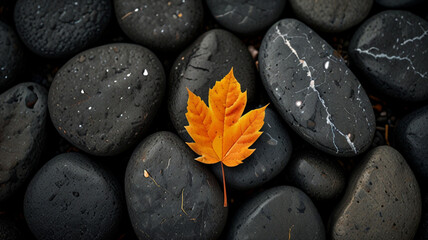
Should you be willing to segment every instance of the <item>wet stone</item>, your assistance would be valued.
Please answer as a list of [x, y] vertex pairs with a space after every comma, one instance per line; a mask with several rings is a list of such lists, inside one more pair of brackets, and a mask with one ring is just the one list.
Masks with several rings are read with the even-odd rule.
[[165, 86], [165, 75], [162, 65], [155, 55], [147, 49], [138, 45], [121, 43], [106, 45], [91, 49], [80, 53], [63, 65], [56, 75], [49, 91], [49, 111], [53, 123], [60, 135], [76, 146], [84, 151], [94, 155], [113, 155], [121, 152], [135, 145], [149, 128], [152, 121], [161, 103]]
[[[227, 186], [237, 189], [244, 190], [257, 187], [267, 182], [279, 174], [286, 166], [290, 158], [292, 150], [292, 143], [285, 126], [283, 125], [282, 120], [273, 110], [267, 108], [263, 126], [261, 130], [263, 133], [255, 143], [250, 147], [256, 150], [251, 156], [244, 160], [244, 163], [234, 167], [224, 167]], [[215, 164], [212, 169], [220, 182], [222, 182], [222, 173], [220, 164]]]
[[315, 201], [320, 201], [335, 200], [341, 195], [345, 188], [346, 184], [346, 180], [344, 171], [336, 161], [316, 151], [311, 151], [307, 152], [300, 152], [293, 157], [287, 166], [284, 174], [287, 182], [288, 183], [302, 190]]
[[62, 1], [28, 0], [18, 0], [15, 7], [14, 18], [17, 31], [22, 40], [29, 49], [35, 53], [43, 57], [55, 58], [66, 57], [76, 53], [87, 47], [98, 39], [107, 27], [110, 21], [112, 13], [112, 6], [109, 0], [84, 0]]
[[397, 149], [402, 154], [413, 171], [420, 181], [420, 183], [426, 183], [428, 180], [428, 150], [427, 146], [428, 140], [428, 105], [415, 111], [400, 119], [395, 130], [395, 143], [394, 145]]
[[288, 239], [290, 232], [290, 239], [310, 239], [312, 240], [325, 239], [325, 231], [323, 223], [319, 214], [316, 208], [308, 196], [298, 189], [290, 186], [279, 186], [262, 192], [250, 199], [240, 207], [233, 217], [228, 230], [228, 239]]
[[416, 232], [419, 222], [421, 214], [421, 197], [419, 187], [415, 177], [404, 159], [398, 151], [388, 146], [381, 146], [375, 148], [365, 155], [361, 163], [353, 172], [347, 187], [344, 197], [333, 212], [330, 220], [331, 224], [331, 235], [334, 240], [372, 239], [387, 240], [391, 239], [412, 240]]
[[47, 92], [43, 87], [35, 83], [21, 83], [10, 89], [0, 95], [0, 194], [0, 202], [8, 198], [18, 190], [28, 179], [38, 165], [40, 156], [45, 144], [46, 124], [48, 111], [47, 106]]
[[139, 239], [217, 239], [221, 233], [227, 219], [227, 208], [223, 208], [223, 193], [214, 176], [201, 164], [195, 161], [193, 153], [177, 135], [167, 132], [158, 132], [146, 138], [135, 150], [128, 164], [125, 176], [125, 192], [129, 214], [133, 228]]
[[207, 3], [210, 12], [219, 23], [226, 28], [234, 32], [247, 35], [256, 34], [266, 29], [274, 23], [281, 15], [285, 9], [286, 1], [282, 0], [250, 0], [252, 1], [244, 0], [233, 1], [229, 0], [208, 0]]
[[171, 69], [168, 86], [168, 109], [171, 120], [178, 133], [185, 141], [190, 142], [191, 139], [184, 127], [188, 125], [186, 117], [188, 95], [186, 87], [198, 96], [200, 96], [203, 101], [208, 104], [208, 90], [214, 86], [216, 81], [220, 81], [230, 70], [233, 66], [234, 71], [234, 75], [241, 85], [241, 91], [247, 91], [248, 102], [252, 102], [256, 94], [255, 84], [256, 78], [256, 71], [254, 63], [251, 56], [246, 47], [239, 39], [232, 34], [223, 30], [217, 29], [206, 32], [202, 35], [183, 52], [179, 55]]
[[191, 41], [196, 37], [203, 24], [203, 8], [202, 1], [198, 0], [179, 0], [163, 1], [141, 0], [113, 0], [114, 4], [117, 20], [121, 28], [127, 36], [137, 43], [147, 47], [153, 50], [165, 52], [170, 51], [178, 51], [183, 49]]
[[301, 20], [313, 28], [320, 31], [327, 32], [341, 32], [350, 28], [356, 25], [366, 18], [373, 4], [373, 0], [315, 0], [289, 0], [291, 6], [298, 19]]
[[31, 181], [27, 189], [24, 200], [24, 215], [30, 229], [37, 239], [53, 240], [62, 239], [66, 240], [83, 239], [114, 239], [121, 221], [124, 208], [121, 189], [119, 184], [115, 178], [90, 159], [81, 154], [75, 153], [67, 153], [56, 156], [45, 164], [37, 173]]
[[16, 34], [11, 27], [0, 21], [0, 93], [4, 91], [18, 81], [17, 76], [18, 78], [19, 74], [23, 67], [24, 59], [24, 52], [21, 44]]
[[353, 36], [349, 46], [349, 53], [356, 67], [366, 76], [370, 83], [377, 91], [394, 98], [409, 101], [422, 101], [428, 99], [428, 47], [428, 22], [425, 20], [407, 11], [389, 10], [377, 14], [365, 21], [358, 29]]
[[284, 19], [273, 25], [266, 34], [261, 44], [259, 56], [259, 66], [262, 81], [271, 99], [286, 122], [304, 139], [317, 148], [328, 153], [341, 156], [353, 156], [366, 150], [370, 145], [375, 132], [375, 119], [371, 104], [362, 86], [331, 46], [330, 46], [307, 26], [295, 19]]

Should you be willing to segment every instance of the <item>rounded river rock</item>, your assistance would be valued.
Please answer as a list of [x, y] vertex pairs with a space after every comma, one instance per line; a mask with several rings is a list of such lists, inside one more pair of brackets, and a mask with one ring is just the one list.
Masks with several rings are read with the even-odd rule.
[[194, 155], [179, 137], [169, 132], [158, 132], [146, 138], [135, 150], [128, 164], [125, 176], [125, 192], [129, 215], [135, 232], [140, 239], [217, 239], [221, 233], [227, 219], [227, 208], [223, 208], [223, 193], [220, 188], [215, 177], [201, 164], [194, 160]]
[[196, 37], [199, 29], [201, 29], [203, 22], [203, 5], [201, 0], [176, 0], [164, 1], [142, 0], [114, 0], [115, 11], [117, 20], [121, 28], [130, 39], [151, 49], [163, 51], [163, 52], [180, 50]]
[[82, 239], [95, 240], [114, 239], [122, 217], [124, 208], [122, 194], [119, 184], [115, 178], [82, 154], [74, 153], [65, 153], [57, 156], [50, 160], [39, 170], [30, 183], [27, 189], [24, 200], [24, 215], [30, 229], [37, 239], [50, 240], [69, 240]]
[[45, 145], [46, 125], [48, 112], [47, 103], [47, 92], [43, 87], [35, 83], [21, 83], [10, 89], [0, 95], [0, 202], [9, 197], [20, 187], [27, 181], [29, 177], [38, 165], [40, 156]]
[[380, 92], [397, 99], [409, 101], [422, 101], [428, 99], [428, 24], [426, 20], [406, 11], [390, 10], [376, 14], [364, 22], [358, 29], [353, 36], [349, 46], [349, 52], [352, 59], [358, 69], [370, 80], [370, 84]]
[[325, 229], [319, 213], [309, 197], [300, 190], [296, 188], [288, 186], [279, 186], [260, 193], [243, 204], [237, 211], [235, 215], [232, 219], [228, 234], [228, 239], [287, 239], [290, 233], [290, 239], [321, 240], [325, 240]]
[[256, 71], [254, 62], [246, 46], [234, 35], [224, 30], [216, 29], [206, 32], [201, 36], [181, 54], [177, 58], [171, 70], [168, 87], [168, 108], [170, 117], [175, 128], [179, 134], [185, 141], [190, 142], [191, 139], [184, 127], [188, 125], [185, 115], [187, 108], [188, 95], [186, 87], [198, 96], [200, 96], [203, 101], [208, 104], [208, 90], [215, 85], [216, 81], [220, 81], [228, 74], [233, 66], [234, 75], [241, 86], [241, 92], [246, 90], [249, 103], [254, 99], [256, 92], [255, 84], [256, 80]]
[[137, 143], [149, 127], [160, 106], [164, 92], [165, 84], [165, 75], [162, 65], [155, 55], [147, 49], [138, 45], [120, 43], [101, 46], [80, 53], [63, 65], [56, 75], [49, 91], [49, 110], [52, 121], [61, 136], [82, 150], [94, 155], [113, 155], [121, 152]]
[[353, 156], [366, 150], [370, 145], [375, 132], [375, 119], [371, 104], [364, 90], [358, 80], [332, 48], [312, 30], [302, 23], [294, 19], [284, 19], [273, 25], [266, 34], [262, 42], [259, 55], [259, 64], [262, 81], [271, 99], [286, 122], [302, 137], [314, 146], [328, 153], [343, 156]]
[[110, 0], [77, 0], [69, 1], [55, 0], [51, 1], [41, 0], [18, 0], [15, 7], [14, 16], [15, 24], [19, 35], [26, 46], [32, 51], [40, 56], [53, 58], [66, 57], [76, 53], [82, 50], [97, 40], [108, 26], [112, 13], [112, 5]]
[[419, 187], [415, 177], [404, 159], [398, 151], [388, 146], [380, 146], [370, 151], [364, 158], [358, 167], [354, 170], [347, 187], [345, 195], [332, 214], [330, 221], [332, 239], [337, 240], [371, 239], [382, 240], [398, 239], [403, 240], [412, 240], [416, 232], [421, 215], [421, 196]]

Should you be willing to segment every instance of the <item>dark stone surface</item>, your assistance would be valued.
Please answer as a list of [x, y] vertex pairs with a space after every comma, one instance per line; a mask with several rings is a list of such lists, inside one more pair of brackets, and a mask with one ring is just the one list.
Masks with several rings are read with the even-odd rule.
[[0, 239], [3, 240], [23, 240], [25, 239], [21, 229], [18, 226], [15, 222], [9, 219], [0, 217]]
[[[225, 176], [227, 185], [235, 189], [244, 190], [257, 187], [269, 181], [280, 173], [286, 166], [290, 158], [292, 151], [292, 143], [286, 128], [283, 124], [281, 118], [272, 109], [266, 108], [265, 115], [264, 124], [261, 130], [263, 133], [255, 143], [250, 147], [257, 150], [241, 164], [235, 167], [224, 167]], [[222, 181], [222, 173], [220, 164], [215, 164], [212, 168], [220, 183]]]
[[188, 125], [186, 117], [188, 96], [186, 87], [198, 96], [200, 96], [203, 101], [208, 104], [208, 90], [214, 86], [216, 81], [222, 80], [229, 72], [233, 66], [234, 71], [234, 75], [241, 86], [241, 91], [247, 91], [248, 102], [252, 102], [256, 94], [255, 81], [256, 83], [256, 71], [254, 63], [245, 45], [236, 37], [232, 34], [223, 30], [217, 29], [206, 32], [202, 35], [183, 52], [179, 55], [171, 69], [168, 86], [168, 109], [171, 120], [179, 135], [186, 141], [190, 143], [191, 139], [184, 127]]
[[221, 233], [227, 219], [227, 208], [223, 208], [223, 194], [214, 176], [201, 164], [194, 160], [194, 155], [178, 136], [169, 132], [158, 132], [146, 138], [135, 150], [128, 164], [125, 176], [125, 192], [130, 220], [139, 239], [217, 239]]
[[114, 4], [117, 20], [121, 28], [129, 38], [138, 43], [151, 49], [165, 52], [182, 50], [185, 46], [197, 36], [198, 32], [202, 27], [203, 21], [203, 6], [201, 0], [177, 0], [163, 1], [141, 0], [114, 0]]
[[114, 155], [131, 147], [137, 143], [148, 129], [161, 104], [165, 86], [165, 75], [162, 65], [154, 54], [147, 49], [138, 45], [118, 43], [101, 46], [80, 53], [63, 65], [56, 75], [49, 91], [49, 106], [50, 116], [54, 125], [60, 134], [70, 142], [82, 150], [94, 155]]
[[428, 22], [421, 18], [407, 11], [390, 10], [376, 14], [364, 22], [358, 29], [353, 36], [349, 46], [349, 52], [352, 59], [358, 69], [370, 80], [370, 84], [378, 91], [389, 96], [402, 100], [411, 101], [419, 101], [428, 100]]
[[56, 156], [44, 165], [37, 173], [31, 181], [26, 192], [24, 200], [24, 215], [30, 229], [38, 239], [50, 240], [65, 240], [86, 239], [90, 240], [101, 239], [116, 239], [116, 232], [121, 221], [124, 208], [121, 189], [115, 178], [82, 154], [74, 153], [67, 153]]
[[302, 23], [294, 19], [284, 19], [273, 25], [266, 34], [261, 44], [259, 56], [259, 65], [262, 81], [271, 99], [286, 122], [303, 138], [317, 148], [331, 154], [343, 156], [352, 156], [363, 152], [370, 146], [375, 130], [375, 119], [371, 104], [363, 88], [358, 80], [332, 48], [312, 30]]
[[366, 155], [358, 167], [354, 169], [345, 193], [344, 197], [333, 212], [330, 221], [332, 239], [337, 240], [369, 239], [388, 240], [393, 239], [412, 240], [416, 232], [419, 222], [421, 214], [421, 196], [419, 187], [415, 177], [404, 159], [398, 151], [388, 146], [381, 146], [373, 149]]
[[341, 32], [350, 28], [356, 25], [365, 19], [367, 15], [368, 15], [373, 4], [373, 0], [300, 0], [289, 0], [291, 6], [298, 18], [313, 28], [320, 31], [327, 32]]
[[14, 194], [28, 179], [38, 165], [40, 156], [45, 144], [46, 126], [48, 110], [47, 107], [47, 93], [45, 89], [39, 85], [34, 83], [22, 83], [10, 89], [0, 95], [0, 202]]
[[428, 183], [428, 149], [427, 145], [428, 141], [428, 105], [415, 111], [400, 119], [395, 131], [395, 143], [394, 145], [404, 157], [409, 165], [420, 181], [420, 183]]
[[211, 13], [214, 17], [221, 25], [230, 30], [237, 33], [248, 35], [256, 34], [266, 29], [274, 23], [281, 15], [285, 9], [286, 1], [284, 0], [207, 0], [206, 2]]
[[78, 0], [68, 1], [56, 0], [52, 1], [42, 0], [18, 0], [15, 6], [14, 17], [16, 27], [19, 35], [26, 46], [35, 53], [43, 57], [56, 58], [69, 56], [82, 50], [97, 40], [108, 26], [112, 13], [112, 6], [109, 0]]
[[8, 88], [12, 86], [16, 82], [21, 70], [22, 70], [24, 63], [24, 51], [18, 38], [16, 34], [13, 29], [4, 23], [0, 21], [0, 93], [4, 91]]
[[419, 224], [418, 230], [414, 239], [415, 240], [424, 240], [428, 239], [428, 195], [426, 189], [425, 191], [422, 203], [422, 211], [421, 220]]
[[335, 200], [341, 195], [345, 188], [346, 184], [345, 173], [341, 166], [337, 163], [335, 159], [332, 159], [316, 151], [310, 151], [308, 152], [300, 152], [293, 157], [287, 166], [284, 174], [288, 183], [302, 190], [315, 201], [320, 201]]
[[323, 223], [319, 214], [316, 208], [308, 196], [298, 189], [290, 186], [279, 186], [260, 193], [246, 202], [240, 208], [233, 217], [228, 234], [228, 239], [287, 239], [290, 233], [290, 239], [305, 239], [310, 240], [325, 239], [325, 231]]
[[375, 0], [376, 3], [383, 6], [383, 7], [392, 8], [400, 8], [404, 7], [404, 8], [408, 7], [412, 7], [422, 3], [425, 1], [423, 0]]

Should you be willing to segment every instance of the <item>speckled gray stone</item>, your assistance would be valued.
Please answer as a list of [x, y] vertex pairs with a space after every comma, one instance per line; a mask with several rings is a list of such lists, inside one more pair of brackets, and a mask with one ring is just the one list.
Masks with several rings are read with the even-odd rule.
[[43, 87], [35, 83], [21, 83], [10, 89], [0, 95], [0, 202], [8, 198], [20, 188], [28, 179], [38, 165], [40, 156], [45, 145], [46, 125], [48, 112], [47, 105], [47, 92]]
[[228, 74], [233, 66], [234, 71], [234, 75], [241, 86], [241, 91], [247, 91], [248, 102], [252, 102], [256, 94], [255, 84], [256, 80], [256, 71], [253, 59], [248, 51], [246, 46], [234, 35], [224, 30], [217, 29], [206, 32], [202, 35], [183, 52], [179, 55], [171, 69], [168, 86], [168, 110], [173, 124], [178, 133], [185, 141], [190, 142], [191, 139], [184, 127], [188, 125], [186, 117], [188, 95], [186, 87], [202, 99], [206, 103], [208, 103], [208, 90], [214, 86], [216, 81], [220, 81]]
[[284, 0], [207, 0], [207, 5], [211, 13], [218, 22], [226, 28], [234, 32], [247, 35], [256, 34], [272, 25], [281, 15], [285, 9], [286, 1]]
[[202, 28], [204, 11], [201, 0], [175, 0], [163, 1], [141, 0], [114, 0], [115, 11], [117, 20], [121, 28], [127, 36], [136, 42], [151, 49], [165, 52], [181, 50], [192, 40], [197, 36], [199, 30]]
[[179, 137], [169, 132], [158, 132], [148, 137], [137, 147], [129, 160], [125, 176], [125, 192], [129, 215], [135, 232], [139, 239], [217, 239], [226, 223], [227, 209], [223, 207], [223, 194], [214, 176], [201, 164], [194, 160], [194, 155]]
[[409, 101], [421, 101], [428, 100], [428, 22], [421, 18], [407, 11], [390, 10], [376, 14], [362, 24], [355, 33], [349, 45], [349, 52], [352, 60], [355, 65], [367, 78], [372, 86], [378, 91], [394, 98]]
[[320, 201], [335, 200], [341, 195], [345, 188], [346, 184], [346, 180], [344, 171], [338, 163], [333, 159], [331, 159], [324, 155], [316, 151], [310, 151], [308, 152], [300, 152], [293, 157], [287, 166], [284, 174], [288, 183], [304, 191], [312, 199], [316, 201]]
[[367, 15], [368, 15], [373, 4], [373, 0], [289, 0], [290, 4], [298, 18], [310, 26], [317, 30], [327, 32], [341, 32], [350, 28], [356, 25], [365, 19]]
[[[253, 149], [257, 150], [241, 164], [235, 167], [228, 167], [224, 166], [224, 170], [226, 179], [227, 187], [231, 187], [240, 190], [244, 190], [257, 187], [269, 181], [279, 174], [286, 166], [290, 158], [292, 151], [292, 143], [286, 128], [281, 119], [275, 112], [268, 107], [265, 111], [265, 115], [264, 124], [261, 130], [263, 133], [251, 147]], [[222, 175], [221, 166], [220, 163], [214, 165], [212, 169], [220, 182], [222, 182]]]
[[102, 46], [88, 50], [78, 54], [61, 67], [54, 79], [49, 91], [49, 110], [52, 121], [55, 127], [62, 136], [77, 147], [93, 155], [113, 155], [121, 152], [131, 147], [137, 143], [148, 129], [161, 104], [165, 86], [165, 74], [161, 63], [151, 51], [138, 45], [133, 44], [117, 43]]
[[246, 202], [241, 206], [233, 217], [228, 230], [227, 239], [288, 239], [290, 232], [290, 239], [321, 240], [325, 239], [325, 231], [323, 223], [319, 214], [316, 208], [308, 196], [298, 189], [290, 186], [279, 186], [260, 193]]
[[331, 154], [343, 156], [352, 156], [365, 151], [370, 145], [375, 132], [375, 119], [371, 104], [363, 88], [358, 80], [336, 53], [333, 48], [308, 27], [296, 19], [283, 19], [272, 26], [265, 35], [260, 48], [259, 57], [259, 66], [262, 81], [271, 99], [286, 122], [303, 138], [317, 148]]
[[388, 146], [381, 146], [373, 149], [366, 155], [358, 167], [354, 169], [345, 193], [344, 197], [333, 212], [330, 221], [332, 239], [337, 240], [369, 239], [384, 240], [396, 239], [405, 240], [412, 240], [416, 232], [419, 222], [421, 214], [421, 196], [419, 187], [415, 177], [404, 159], [398, 151]]
[[70, 240], [81, 239], [94, 240], [117, 239], [116, 235], [122, 219], [124, 204], [121, 187], [115, 178], [86, 156], [76, 153], [65, 153], [57, 156], [50, 160], [39, 170], [30, 183], [24, 196], [24, 215], [30, 229], [37, 239], [50, 240]]
[[23, 69], [24, 63], [24, 51], [19, 39], [13, 29], [4, 23], [0, 21], [0, 93], [10, 87], [16, 82], [21, 70]]
[[52, 58], [67, 57], [80, 51], [96, 41], [107, 28], [111, 18], [112, 12], [112, 5], [110, 0], [77, 0], [69, 1], [55, 0], [51, 1], [45, 0], [18, 0], [15, 6], [14, 13], [14, 19], [18, 34], [26, 46], [32, 51], [40, 56]]
[[405, 116], [399, 120], [394, 132], [395, 133], [394, 140], [394, 146], [404, 157], [411, 168], [420, 181], [420, 183], [428, 183], [428, 149], [427, 145], [428, 141], [428, 105]]

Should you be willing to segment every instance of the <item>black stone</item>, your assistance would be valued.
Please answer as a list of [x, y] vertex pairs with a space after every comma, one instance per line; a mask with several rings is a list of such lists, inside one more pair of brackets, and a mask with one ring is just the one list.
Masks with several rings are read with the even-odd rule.
[[[298, 189], [290, 186], [280, 186], [262, 192], [249, 200], [241, 206], [233, 217], [231, 223], [228, 233], [228, 239], [312, 239], [312, 240], [325, 239], [325, 231], [323, 223], [319, 214], [316, 208], [308, 196]], [[292, 237], [288, 238], [289, 234]]]
[[141, 0], [114, 0], [114, 4], [117, 20], [121, 28], [127, 36], [137, 43], [141, 44], [151, 49], [165, 52], [182, 50], [186, 45], [196, 37], [203, 24], [203, 6], [201, 0], [179, 0], [163, 1]]
[[206, 2], [211, 13], [214, 17], [221, 25], [230, 30], [237, 33], [248, 35], [256, 34], [266, 29], [274, 23], [281, 15], [285, 9], [286, 1], [284, 0], [230, 0], [207, 0]]
[[68, 1], [56, 0], [52, 1], [40, 0], [18, 0], [15, 6], [14, 17], [16, 27], [19, 35], [26, 46], [33, 52], [44, 57], [55, 58], [66, 57], [76, 53], [87, 47], [99, 38], [107, 27], [110, 21], [112, 13], [112, 6], [109, 0], [78, 0]]
[[186, 87], [198, 96], [200, 96], [203, 101], [208, 104], [208, 90], [214, 86], [216, 82], [221, 80], [228, 74], [233, 66], [234, 71], [234, 75], [241, 86], [241, 91], [247, 91], [248, 102], [252, 102], [256, 94], [255, 84], [256, 78], [256, 71], [254, 63], [246, 47], [239, 39], [229, 32], [217, 29], [206, 32], [201, 36], [182, 53], [177, 58], [171, 70], [168, 85], [168, 110], [173, 124], [179, 135], [187, 142], [192, 141], [184, 127], [188, 125], [186, 117], [188, 95]]
[[[235, 189], [244, 190], [257, 187], [269, 181], [280, 173], [286, 166], [290, 158], [292, 150], [292, 143], [285, 126], [283, 125], [282, 120], [273, 110], [266, 108], [265, 115], [264, 124], [261, 130], [263, 133], [255, 143], [250, 147], [257, 150], [241, 164], [235, 167], [224, 167], [225, 176], [227, 185]], [[217, 178], [222, 182], [222, 173], [220, 164], [216, 164], [212, 168]]]
[[423, 0], [375, 0], [376, 3], [384, 7], [391, 8], [404, 8], [416, 6], [416, 5], [421, 4], [425, 1]]
[[356, 25], [365, 19], [367, 15], [368, 15], [373, 4], [373, 0], [300, 0], [289, 0], [291, 6], [298, 18], [313, 28], [320, 31], [327, 32], [341, 32], [350, 28]]
[[118, 183], [110, 174], [82, 154], [74, 153], [67, 153], [56, 156], [45, 164], [37, 173], [31, 181], [26, 192], [24, 200], [24, 215], [30, 229], [37, 239], [51, 240], [100, 239], [117, 239], [116, 233], [123, 214], [123, 203], [122, 192]]
[[400, 151], [413, 171], [420, 180], [420, 183], [427, 183], [428, 179], [428, 150], [427, 146], [428, 140], [428, 105], [415, 111], [400, 119], [395, 130], [395, 142], [394, 146]]
[[349, 53], [356, 67], [365, 75], [376, 90], [391, 97], [402, 100], [411, 101], [419, 101], [428, 100], [428, 22], [425, 20], [407, 11], [390, 10], [376, 14], [362, 24], [355, 33], [349, 45]]
[[223, 208], [223, 194], [214, 176], [199, 163], [194, 160], [194, 156], [190, 150], [178, 136], [168, 132], [158, 132], [146, 138], [135, 150], [128, 164], [125, 176], [125, 192], [129, 215], [135, 232], [139, 239], [218, 239], [226, 222], [227, 208]]
[[286, 122], [303, 138], [317, 148], [328, 153], [343, 156], [351, 156], [361, 153], [369, 147], [375, 132], [375, 119], [371, 104], [363, 88], [357, 79], [344, 62], [329, 45], [307, 26], [297, 20], [291, 19], [284, 19], [273, 25], [266, 34], [261, 44], [259, 56], [259, 66], [262, 81], [271, 99]]
[[49, 109], [52, 122], [61, 135], [80, 149], [94, 155], [112, 155], [122, 152], [137, 143], [148, 129], [161, 103], [165, 86], [165, 75], [162, 65], [155, 55], [147, 49], [138, 45], [117, 43], [101, 46], [80, 53], [63, 65], [56, 75], [49, 91]]
[[0, 218], [0, 239], [3, 240], [25, 240], [24, 235], [21, 228], [13, 221], [7, 218], [1, 217]]
[[420, 220], [421, 212], [421, 198], [419, 186], [413, 173], [400, 153], [391, 147], [387, 146], [381, 146], [373, 149], [368, 153], [364, 157], [357, 168], [354, 168], [344, 196], [333, 212], [330, 219], [330, 225], [331, 239], [336, 240], [372, 239], [383, 240], [397, 239], [404, 240], [412, 240], [415, 235]]
[[16, 34], [11, 27], [0, 21], [0, 93], [13, 85], [18, 81], [18, 77], [20, 72], [23, 68], [24, 64], [24, 52], [20, 42]]
[[341, 195], [345, 188], [346, 184], [345, 174], [344, 171], [334, 158], [332, 159], [316, 151], [311, 151], [307, 152], [300, 152], [294, 156], [292, 158], [290, 162], [287, 166], [284, 174], [288, 183], [302, 190], [315, 201], [320, 201], [335, 200]]
[[7, 199], [19, 189], [28, 179], [38, 165], [41, 154], [45, 144], [46, 126], [48, 112], [47, 105], [47, 92], [43, 87], [35, 83], [22, 83], [10, 89], [0, 95], [0, 201]]

